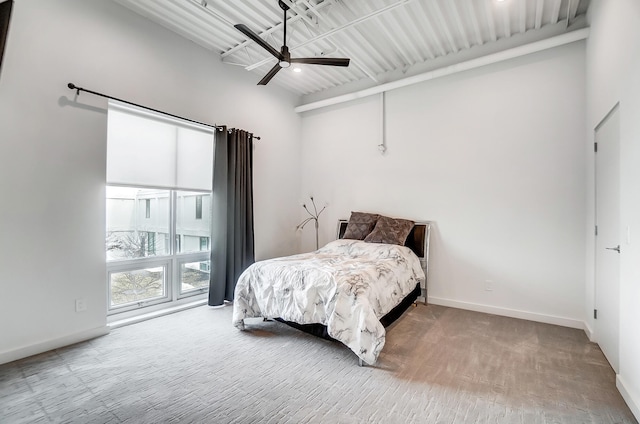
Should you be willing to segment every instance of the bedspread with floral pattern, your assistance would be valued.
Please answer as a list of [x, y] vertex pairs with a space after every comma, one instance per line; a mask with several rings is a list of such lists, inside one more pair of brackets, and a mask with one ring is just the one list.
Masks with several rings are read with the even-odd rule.
[[254, 263], [240, 276], [236, 286], [233, 307], [233, 324], [240, 329], [245, 329], [244, 319], [253, 317], [278, 318], [302, 324], [320, 323], [327, 326], [328, 334], [346, 345], [367, 364], [374, 364], [385, 343], [385, 330], [379, 319], [401, 302], [415, 288], [418, 281], [424, 281], [425, 275], [418, 258], [408, 247], [342, 239], [331, 242], [314, 252], [267, 260]]

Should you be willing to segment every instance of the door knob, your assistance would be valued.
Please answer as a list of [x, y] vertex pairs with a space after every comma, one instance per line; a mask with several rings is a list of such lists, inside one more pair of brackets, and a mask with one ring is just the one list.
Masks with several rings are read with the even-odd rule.
[[608, 250], [613, 250], [618, 252], [619, 254], [620, 252], [620, 245], [619, 245], [615, 247], [613, 247], [605, 248]]

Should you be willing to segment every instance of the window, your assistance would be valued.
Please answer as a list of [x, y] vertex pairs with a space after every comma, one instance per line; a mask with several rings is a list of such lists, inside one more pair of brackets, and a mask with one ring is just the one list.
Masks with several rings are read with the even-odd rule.
[[[179, 253], [184, 253], [199, 252], [209, 250], [209, 240], [211, 229], [210, 217], [211, 201], [211, 195], [187, 191], [178, 191], [176, 194], [177, 199], [176, 218], [176, 232], [181, 241], [176, 248]], [[203, 219], [197, 218], [198, 203], [200, 205]], [[203, 250], [203, 239], [207, 239], [205, 248]]]
[[153, 232], [147, 232], [146, 234], [147, 252], [148, 256], [150, 256], [155, 255], [156, 249], [156, 234]]
[[[166, 243], [160, 244], [156, 242], [156, 233], [170, 233], [170, 216], [169, 203], [172, 192], [168, 190], [107, 186], [106, 212], [107, 220], [106, 252], [108, 261], [123, 260], [170, 254], [170, 246]], [[146, 204], [151, 198], [155, 199], [154, 204], [158, 204], [158, 210], [151, 221], [146, 219]], [[143, 209], [138, 211], [138, 207]]]
[[197, 195], [195, 201], [195, 210], [196, 214], [195, 218], [198, 219], [202, 219], [202, 206], [203, 196], [199, 195]]
[[200, 237], [200, 250], [203, 251], [208, 251], [209, 249], [209, 237]]
[[106, 240], [108, 307], [110, 315], [206, 293], [209, 283], [211, 185], [213, 157], [213, 136], [212, 131], [110, 101], [109, 108], [107, 149]]
[[110, 291], [110, 303], [113, 307], [157, 299], [165, 298], [166, 292], [166, 266], [136, 269], [122, 272], [111, 272], [109, 275]]
[[210, 271], [209, 262], [207, 259], [206, 261], [188, 262], [181, 264], [180, 273], [181, 293], [184, 294], [191, 292], [205, 292], [208, 288]]

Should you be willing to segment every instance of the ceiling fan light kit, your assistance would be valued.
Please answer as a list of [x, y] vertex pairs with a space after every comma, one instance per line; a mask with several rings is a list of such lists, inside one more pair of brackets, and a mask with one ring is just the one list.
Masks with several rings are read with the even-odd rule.
[[331, 58], [321, 57], [299, 58], [291, 58], [289, 50], [286, 44], [286, 26], [287, 20], [286, 15], [289, 8], [282, 0], [279, 0], [279, 7], [283, 10], [284, 16], [283, 25], [284, 29], [283, 44], [279, 51], [274, 48], [262, 39], [260, 36], [243, 24], [237, 24], [233, 26], [279, 60], [274, 66], [260, 81], [257, 85], [265, 85], [283, 68], [289, 68], [292, 63], [301, 64], [305, 64], [333, 66], [349, 67], [350, 58]]

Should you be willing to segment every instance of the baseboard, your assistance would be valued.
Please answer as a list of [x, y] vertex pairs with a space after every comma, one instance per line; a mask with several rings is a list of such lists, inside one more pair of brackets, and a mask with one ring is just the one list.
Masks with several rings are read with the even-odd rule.
[[428, 303], [438, 305], [498, 315], [557, 325], [571, 328], [584, 329], [585, 325], [584, 321], [568, 318], [541, 314], [511, 309], [454, 300], [429, 296]]
[[91, 339], [108, 334], [110, 330], [107, 326], [103, 326], [58, 338], [12, 350], [3, 352], [0, 352], [0, 364], [3, 364], [63, 347]]
[[625, 382], [621, 375], [617, 373], [616, 378], [616, 386], [618, 390], [627, 404], [635, 418], [640, 421], [640, 395], [637, 393], [633, 393], [629, 390], [629, 386], [625, 384]]

